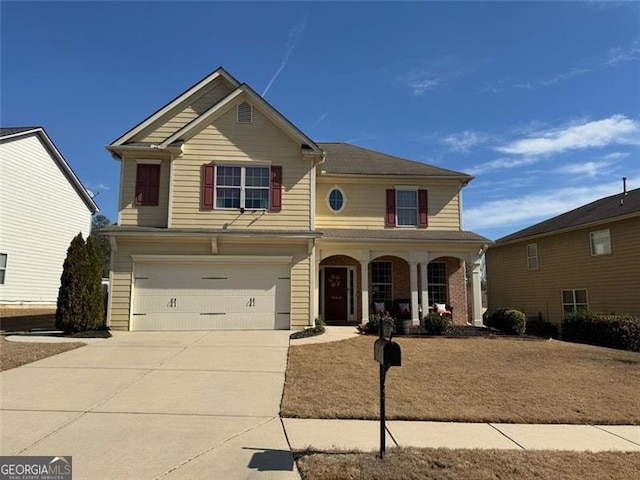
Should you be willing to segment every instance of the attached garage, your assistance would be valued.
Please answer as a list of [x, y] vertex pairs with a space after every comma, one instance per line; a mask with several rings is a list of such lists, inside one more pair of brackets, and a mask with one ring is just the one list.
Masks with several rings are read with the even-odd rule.
[[180, 261], [166, 262], [135, 262], [134, 274], [131, 328], [135, 330], [232, 330], [255, 329], [290, 329], [290, 263], [272, 263], [277, 259], [261, 262], [256, 258], [250, 263], [226, 261], [185, 263]]

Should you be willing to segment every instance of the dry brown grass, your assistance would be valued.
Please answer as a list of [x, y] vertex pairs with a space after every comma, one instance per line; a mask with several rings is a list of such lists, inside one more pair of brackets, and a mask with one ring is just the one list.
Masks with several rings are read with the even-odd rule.
[[298, 467], [304, 480], [343, 480], [352, 479], [365, 480], [412, 479], [435, 480], [493, 480], [497, 479], [530, 480], [554, 480], [637, 479], [640, 471], [640, 453], [614, 452], [515, 451], [509, 450], [460, 450], [403, 448], [388, 450], [384, 461], [380, 461], [374, 453], [323, 453], [299, 454], [297, 459]]
[[[387, 415], [389, 419], [516, 423], [559, 423], [640, 424], [640, 353], [630, 352], [556, 341], [527, 341], [479, 338], [455, 339], [433, 338], [400, 338], [396, 341], [401, 345], [403, 366], [391, 368], [387, 376]], [[281, 414], [288, 417], [317, 418], [377, 419], [379, 415], [378, 378], [378, 365], [373, 359], [373, 337], [365, 336], [339, 342], [290, 347]]]
[[0, 371], [7, 370], [70, 350], [86, 345], [83, 343], [34, 343], [12, 342], [7, 341], [4, 337], [0, 337]]

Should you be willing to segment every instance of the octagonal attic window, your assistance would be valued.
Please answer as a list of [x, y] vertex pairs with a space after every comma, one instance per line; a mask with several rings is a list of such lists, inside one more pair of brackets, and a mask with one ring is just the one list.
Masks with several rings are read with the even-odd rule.
[[344, 208], [345, 204], [345, 199], [344, 192], [338, 187], [333, 187], [330, 191], [327, 197], [328, 205], [332, 212], [339, 213]]

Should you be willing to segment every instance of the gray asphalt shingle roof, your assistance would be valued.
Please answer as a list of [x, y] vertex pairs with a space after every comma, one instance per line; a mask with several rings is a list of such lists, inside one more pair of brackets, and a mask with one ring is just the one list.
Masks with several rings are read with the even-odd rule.
[[434, 231], [426, 229], [386, 229], [382, 230], [360, 229], [319, 229], [323, 233], [322, 238], [327, 238], [353, 240], [410, 240], [421, 241], [474, 242], [491, 243], [489, 239], [469, 231]]
[[472, 176], [459, 172], [442, 168], [427, 164], [390, 155], [345, 143], [333, 143], [317, 142], [318, 146], [325, 151], [325, 161], [321, 168], [328, 174], [380, 175], [400, 176], [405, 175], [447, 177], [458, 177], [464, 180], [472, 180]]
[[496, 240], [496, 244], [517, 240], [533, 236], [542, 235], [597, 222], [603, 221], [630, 214], [640, 214], [640, 188], [627, 191], [626, 197], [622, 192], [611, 196], [600, 199], [560, 215], [534, 225]]
[[42, 128], [38, 126], [32, 126], [28, 127], [6, 127], [0, 128], [0, 137], [2, 137], [15, 134], [40, 128]]

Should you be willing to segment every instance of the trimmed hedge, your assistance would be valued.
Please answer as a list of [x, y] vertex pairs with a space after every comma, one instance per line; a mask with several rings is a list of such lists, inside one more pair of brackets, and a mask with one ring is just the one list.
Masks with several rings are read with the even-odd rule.
[[527, 319], [526, 326], [526, 334], [547, 338], [559, 339], [559, 329], [558, 325], [543, 319], [537, 319], [533, 320]]
[[524, 313], [518, 310], [510, 308], [504, 308], [494, 311], [488, 318], [487, 325], [500, 330], [507, 334], [514, 335], [524, 335], [526, 327], [526, 317]]
[[563, 340], [625, 350], [640, 352], [640, 318], [625, 314], [606, 314], [584, 310], [568, 313], [563, 321], [562, 332]]
[[429, 335], [447, 335], [451, 333], [453, 329], [453, 324], [451, 315], [441, 315], [435, 312], [431, 312], [422, 319], [421, 324], [422, 333]]

